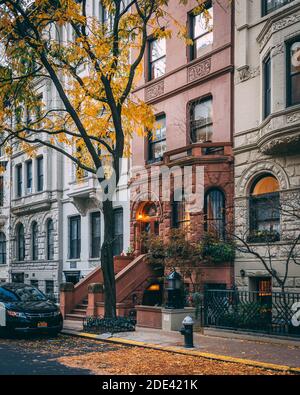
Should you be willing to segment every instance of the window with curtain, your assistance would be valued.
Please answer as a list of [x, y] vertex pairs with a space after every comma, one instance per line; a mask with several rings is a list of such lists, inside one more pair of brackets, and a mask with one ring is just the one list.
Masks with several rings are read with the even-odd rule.
[[0, 232], [0, 264], [6, 264], [6, 237], [4, 233], [2, 232]]
[[47, 259], [49, 260], [53, 260], [54, 258], [54, 229], [53, 220], [51, 219], [50, 218], [47, 222]]
[[81, 220], [80, 216], [69, 217], [69, 258], [72, 259], [78, 259], [80, 258], [81, 246]]
[[206, 5], [205, 10], [200, 13], [196, 15], [190, 13], [190, 34], [193, 44], [190, 48], [190, 58], [191, 60], [195, 59], [199, 57], [203, 54], [203, 50], [209, 46], [213, 43], [213, 8], [212, 3], [210, 0]]
[[190, 127], [191, 141], [194, 143], [200, 143], [211, 142], [213, 138], [213, 114], [212, 97], [208, 97], [208, 98], [197, 100], [190, 103]]
[[287, 44], [288, 63], [287, 68], [288, 72], [287, 79], [287, 104], [290, 106], [300, 104], [300, 37]]
[[208, 191], [205, 195], [204, 209], [205, 219], [205, 231], [211, 234], [220, 239], [225, 239], [225, 197], [223, 192], [217, 188], [213, 188]]
[[95, 213], [91, 213], [91, 218], [90, 216], [91, 224], [91, 256], [92, 258], [96, 258], [100, 257], [101, 243], [101, 221], [100, 212], [93, 212]]
[[17, 227], [16, 234], [17, 258], [18, 261], [24, 261], [25, 257], [25, 245], [24, 228], [23, 224], [19, 224]]
[[36, 222], [33, 222], [31, 232], [32, 253], [32, 260], [37, 260], [38, 258], [38, 226]]
[[280, 239], [280, 205], [279, 184], [277, 179], [272, 174], [266, 174], [256, 179], [251, 188], [249, 201], [250, 217], [250, 238], [254, 237], [253, 241], [258, 240], [259, 242], [259, 234], [265, 235], [266, 234], [273, 235], [272, 238], [275, 241]]
[[114, 256], [120, 255], [122, 253], [123, 249], [123, 210], [122, 208], [118, 208], [114, 210], [114, 233], [113, 250]]

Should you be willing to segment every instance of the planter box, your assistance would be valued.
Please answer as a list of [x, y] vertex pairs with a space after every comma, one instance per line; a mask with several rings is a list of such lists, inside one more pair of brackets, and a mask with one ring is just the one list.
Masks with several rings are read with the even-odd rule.
[[[183, 309], [167, 309], [163, 308], [162, 311], [162, 329], [166, 331], [179, 331], [182, 327], [182, 322], [186, 316], [191, 316], [195, 322], [195, 313], [196, 309], [192, 307], [187, 307]], [[196, 328], [195, 325], [194, 328]]]
[[137, 314], [137, 326], [157, 329], [161, 329], [162, 327], [162, 309], [161, 307], [151, 306], [146, 306], [140, 305], [135, 307]]

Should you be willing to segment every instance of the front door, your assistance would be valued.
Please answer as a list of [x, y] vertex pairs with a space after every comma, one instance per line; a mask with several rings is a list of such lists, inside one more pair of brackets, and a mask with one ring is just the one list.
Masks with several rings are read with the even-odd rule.
[[[159, 235], [159, 222], [155, 220], [153, 220], [149, 221], [141, 222], [141, 233], [144, 235], [150, 235], [148, 236], [155, 235]], [[144, 242], [141, 242], [141, 253], [147, 253], [147, 248]]]

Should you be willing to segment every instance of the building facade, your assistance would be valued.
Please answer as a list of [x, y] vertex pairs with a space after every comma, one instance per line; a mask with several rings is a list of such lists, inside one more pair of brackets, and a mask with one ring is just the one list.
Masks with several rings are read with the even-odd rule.
[[[38, 144], [32, 156], [28, 155], [21, 144], [14, 144], [12, 156], [2, 155], [0, 165], [6, 169], [0, 177], [0, 281], [9, 281], [24, 282], [38, 287], [47, 294], [53, 294], [57, 297], [59, 293], [59, 284], [66, 281], [76, 283], [100, 264], [100, 250], [103, 237], [103, 223], [101, 209], [101, 197], [96, 176], [86, 173], [80, 181], [76, 177], [76, 170], [73, 162], [58, 152]], [[114, 254], [119, 255], [129, 247], [129, 208], [127, 178], [123, 176], [123, 183], [119, 187], [115, 195], [115, 233]], [[39, 79], [36, 83], [36, 89], [44, 108], [49, 110], [61, 103], [54, 85]], [[51, 30], [51, 37], [66, 44], [75, 37], [69, 26]], [[101, 1], [92, 0], [88, 4], [88, 14], [101, 20], [105, 17]], [[64, 147], [71, 152], [73, 147]]]
[[[234, 143], [235, 165], [235, 232], [248, 243], [249, 247], [256, 250], [265, 257], [278, 277], [283, 279], [286, 273], [287, 259], [299, 228], [299, 216], [295, 215], [299, 207], [300, 169], [300, 9], [300, 1], [237, 0], [235, 12], [236, 29], [235, 42], [235, 130]], [[257, 291], [263, 288], [280, 290], [279, 283], [266, 269], [260, 260], [250, 254], [238, 253], [235, 263], [235, 279], [239, 288]], [[300, 281], [300, 267], [290, 260], [285, 284], [288, 291], [299, 291]]]
[[[168, 239], [171, 229], [182, 228], [190, 240], [198, 243], [206, 231], [215, 230], [222, 239], [225, 235], [225, 228], [232, 220], [230, 209], [233, 205], [233, 161], [232, 150], [233, 116], [232, 102], [233, 98], [233, 17], [231, 4], [226, 1], [216, 2], [206, 2], [206, 11], [195, 15], [196, 1], [191, 0], [184, 6], [178, 7], [171, 3], [169, 11], [175, 19], [186, 25], [193, 44], [189, 45], [174, 32], [171, 38], [166, 39], [153, 37], [150, 32], [144, 62], [144, 74], [134, 94], [154, 107], [156, 118], [154, 130], [150, 131], [146, 137], [133, 136], [133, 177], [131, 187], [131, 244], [137, 255], [145, 252], [141, 236], [145, 233], [155, 234]], [[227, 262], [217, 265], [208, 265], [198, 259], [201, 270], [199, 281], [201, 287], [231, 287], [233, 282], [233, 266]], [[189, 210], [189, 204], [185, 199], [185, 188], [200, 196], [201, 203], [197, 209]], [[193, 170], [187, 185], [178, 188], [176, 183], [188, 166]], [[169, 169], [172, 173], [169, 186], [163, 186], [161, 173], [164, 169]], [[202, 178], [197, 178], [197, 168], [202, 174]], [[175, 174], [175, 167], [179, 173]]]

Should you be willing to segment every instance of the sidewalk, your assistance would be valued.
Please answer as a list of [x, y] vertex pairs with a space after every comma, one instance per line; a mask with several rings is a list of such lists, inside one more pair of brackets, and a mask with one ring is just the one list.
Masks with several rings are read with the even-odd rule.
[[[300, 374], [300, 341], [279, 341], [276, 339], [266, 339], [258, 337], [250, 340], [246, 335], [245, 339], [232, 337], [221, 337], [218, 333], [208, 334], [209, 330], [203, 335], [196, 333], [194, 335], [194, 349], [183, 349], [183, 337], [180, 333], [144, 328], [137, 328], [135, 332], [118, 333], [111, 337], [109, 334], [95, 335], [88, 334], [87, 337], [92, 337], [100, 340], [153, 348], [176, 352], [191, 354], [209, 358], [249, 364], [260, 366], [264, 364], [269, 364], [266, 367], [277, 369], [275, 365], [280, 365], [282, 371], [291, 368], [296, 368]], [[84, 336], [81, 322], [65, 321], [64, 329], [63, 333], [67, 334]]]

